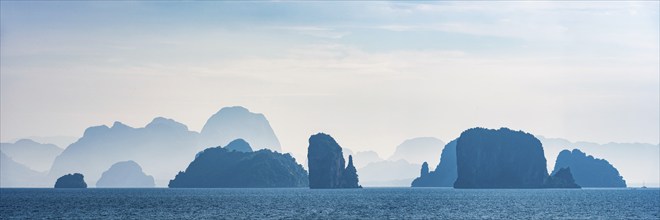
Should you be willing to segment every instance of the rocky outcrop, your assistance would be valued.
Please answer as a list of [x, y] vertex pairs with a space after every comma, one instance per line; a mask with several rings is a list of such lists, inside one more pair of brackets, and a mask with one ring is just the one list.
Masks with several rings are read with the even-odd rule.
[[[434, 170], [429, 172], [425, 175], [422, 175], [411, 182], [411, 187], [452, 187], [457, 178], [456, 157], [456, 144], [457, 140], [453, 140], [445, 146], [442, 152], [439, 163]], [[424, 168], [422, 168], [422, 173], [424, 173]]]
[[422, 167], [420, 173], [420, 177], [424, 177], [429, 174], [429, 169], [427, 161], [426, 163], [425, 161], [422, 165]]
[[269, 122], [263, 114], [250, 112], [248, 109], [240, 106], [226, 107], [221, 109], [215, 114], [209, 118], [200, 133], [200, 142], [204, 147], [224, 146], [236, 139], [243, 139], [250, 143], [251, 147], [256, 150], [261, 149], [270, 149], [274, 151], [281, 151], [280, 143], [269, 123]]
[[626, 182], [615, 167], [608, 162], [607, 160], [595, 158], [577, 149], [571, 150], [573, 151], [565, 150], [561, 151], [558, 156], [552, 173], [555, 174], [560, 170], [564, 168], [569, 168], [577, 184], [583, 187], [626, 187]]
[[570, 168], [561, 168], [553, 175], [548, 177], [545, 182], [544, 184], [544, 188], [581, 188], [575, 181], [571, 172]]
[[179, 172], [174, 179], [169, 182], [169, 188], [259, 188], [282, 187], [308, 187], [308, 176], [302, 165], [296, 163], [295, 159], [288, 154], [283, 154], [264, 149], [253, 152], [247, 152], [232, 150], [220, 147], [214, 147], [205, 150], [197, 155], [184, 172]]
[[[322, 188], [355, 188], [359, 187], [357, 173], [352, 163], [352, 157], [349, 157], [350, 160], [349, 167], [344, 167], [345, 163], [343, 156], [342, 149], [330, 135], [319, 133], [320, 134], [312, 135], [309, 139], [308, 156], [309, 178], [309, 185], [311, 189]], [[353, 173], [355, 173], [355, 178], [353, 178]]]
[[349, 155], [349, 161], [347, 166], [342, 175], [342, 181], [341, 188], [359, 188], [362, 187], [358, 185], [359, 180], [358, 178], [357, 171], [353, 164], [353, 160], [351, 155]]
[[108, 170], [103, 173], [101, 177], [96, 183], [96, 187], [109, 188], [137, 188], [154, 187], [155, 185], [153, 177], [145, 174], [140, 166], [136, 162], [132, 161], [124, 161], [113, 164]]
[[[463, 132], [458, 139], [456, 148], [458, 177], [454, 184], [454, 188], [540, 188], [549, 187], [546, 183], [549, 177], [547, 172], [546, 161], [541, 143], [533, 135], [520, 131], [515, 131], [505, 128], [494, 130], [482, 128], [472, 128]], [[558, 185], [551, 185], [555, 187], [571, 185], [563, 182]], [[561, 176], [570, 175], [570, 172], [566, 172]], [[568, 177], [560, 179], [568, 181]]]
[[33, 170], [40, 172], [47, 171], [50, 169], [55, 158], [64, 150], [57, 146], [52, 144], [44, 144], [36, 142], [30, 139], [22, 139], [12, 143], [0, 143], [0, 151], [4, 153], [18, 163], [22, 164]]
[[87, 185], [84, 180], [84, 176], [82, 174], [78, 173], [73, 173], [75, 174], [68, 174], [58, 178], [54, 186], [54, 188], [87, 188]]

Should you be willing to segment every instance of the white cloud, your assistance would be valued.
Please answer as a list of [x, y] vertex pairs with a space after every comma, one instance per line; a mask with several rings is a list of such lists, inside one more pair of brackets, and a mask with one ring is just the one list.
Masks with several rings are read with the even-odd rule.
[[[59, 32], [36, 28], [25, 32], [21, 29], [3, 29], [2, 48], [2, 116], [2, 139], [25, 136], [80, 135], [87, 126], [110, 123], [117, 120], [136, 125], [144, 125], [155, 116], [174, 118], [198, 130], [209, 116], [223, 106], [244, 105], [253, 111], [266, 113], [286, 149], [303, 156], [308, 135], [321, 131], [329, 132], [354, 151], [373, 149], [386, 156], [400, 141], [417, 136], [435, 136], [447, 141], [456, 137], [463, 129], [474, 126], [498, 127], [507, 126], [549, 136], [601, 142], [658, 141], [658, 36], [653, 13], [646, 7], [631, 7], [639, 13], [633, 16], [619, 4], [584, 4], [526, 3], [520, 4], [486, 3], [412, 4], [398, 3], [368, 3], [359, 18], [349, 23], [330, 20], [264, 22], [262, 25], [227, 27], [213, 23], [192, 27], [172, 25], [165, 28], [146, 26], [142, 29], [119, 29], [114, 32], [70, 28]], [[438, 40], [445, 47], [415, 47], [416, 31], [435, 32], [425, 37]], [[466, 43], [461, 39], [445, 38], [445, 32], [479, 36]], [[521, 40], [511, 46], [489, 37]], [[496, 44], [495, 49], [480, 50], [481, 43]], [[372, 34], [374, 28], [397, 32]], [[360, 34], [369, 42], [350, 41]], [[393, 41], [378, 40], [397, 34]], [[399, 45], [386, 50], [390, 41]], [[621, 130], [636, 131], [627, 133], [615, 132]]]

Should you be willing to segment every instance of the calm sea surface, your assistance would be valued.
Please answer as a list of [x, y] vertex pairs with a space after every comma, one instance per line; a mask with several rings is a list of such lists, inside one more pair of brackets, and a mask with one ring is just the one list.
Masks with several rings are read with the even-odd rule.
[[290, 189], [0, 189], [0, 219], [64, 218], [69, 219], [87, 218], [156, 219], [188, 218], [259, 219], [263, 218], [308, 219], [435, 219], [441, 218], [456, 219], [660, 219], [660, 189], [588, 189], [574, 190], [552, 189], [526, 190], [460, 190], [448, 188], [377, 188], [330, 190], [312, 190], [304, 188]]

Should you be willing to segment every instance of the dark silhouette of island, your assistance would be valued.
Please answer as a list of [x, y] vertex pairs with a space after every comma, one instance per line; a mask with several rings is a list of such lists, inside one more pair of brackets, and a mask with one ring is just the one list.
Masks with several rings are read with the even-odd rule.
[[[579, 149], [583, 152], [587, 152], [595, 158], [604, 158], [611, 164], [615, 165], [621, 176], [625, 177], [627, 186], [636, 185], [640, 186], [644, 183], [654, 185], [658, 185], [660, 180], [660, 156], [660, 144], [636, 143], [619, 143], [611, 142], [602, 144], [582, 141], [576, 142], [558, 138], [548, 138], [536, 135], [537, 138], [542, 142], [546, 156], [546, 158], [557, 158], [560, 152], [567, 149]], [[554, 160], [548, 160], [548, 170], [553, 170], [555, 166]], [[573, 168], [571, 169], [578, 184], [580, 180], [577, 174], [578, 171]]]
[[64, 150], [53, 144], [44, 144], [36, 142], [30, 139], [21, 139], [13, 143], [0, 143], [0, 151], [4, 153], [15, 161], [26, 166], [31, 169], [39, 172], [48, 171], [51, 167], [55, 158]]
[[209, 118], [200, 133], [201, 142], [202, 146], [225, 146], [231, 141], [240, 138], [250, 143], [251, 147], [256, 150], [267, 148], [276, 151], [281, 151], [280, 143], [269, 123], [269, 122], [263, 114], [250, 112], [248, 109], [240, 106], [226, 107], [221, 109], [215, 114]]
[[571, 178], [565, 178], [570, 172], [562, 172], [560, 176], [550, 177], [547, 172], [546, 161], [541, 142], [532, 135], [521, 131], [515, 131], [505, 128], [494, 130], [482, 128], [472, 128], [461, 133], [456, 145], [457, 167], [458, 175], [454, 184], [454, 188], [575, 188]]
[[52, 186], [52, 181], [48, 181], [46, 177], [47, 176], [45, 172], [38, 172], [33, 170], [26, 166], [15, 161], [10, 157], [5, 154], [4, 152], [0, 152], [0, 187], [48, 187]]
[[[213, 147], [200, 152], [197, 156], [189, 165], [184, 172], [179, 172], [174, 179], [169, 182], [169, 188], [262, 188], [285, 187], [308, 187], [308, 176], [302, 165], [298, 164], [290, 154], [283, 154], [264, 149], [253, 152], [245, 152], [219, 147]], [[243, 141], [233, 141], [242, 144]]]
[[570, 168], [560, 168], [557, 172], [550, 176], [546, 179], [544, 184], [544, 188], [581, 188], [576, 182], [574, 179], [571, 171]]
[[561, 151], [558, 156], [552, 174], [558, 173], [558, 171], [564, 168], [570, 168], [576, 183], [583, 187], [626, 187], [626, 182], [615, 167], [606, 160], [596, 158], [583, 152], [578, 149], [571, 150], [573, 151], [565, 150]]
[[352, 163], [352, 157], [349, 157], [349, 163], [347, 167], [345, 167], [345, 161], [343, 157], [342, 147], [329, 135], [322, 133], [318, 133], [309, 138], [308, 156], [309, 178], [309, 187], [313, 189], [326, 188], [360, 188], [357, 172]]
[[84, 180], [84, 176], [82, 174], [78, 173], [73, 173], [75, 174], [68, 174], [58, 178], [54, 186], [54, 188], [87, 188], [87, 185]]
[[154, 187], [155, 185], [153, 177], [145, 174], [140, 166], [136, 162], [132, 161], [124, 161], [113, 164], [108, 170], [103, 173], [101, 177], [96, 183], [96, 187], [105, 188], [139, 188]]
[[453, 140], [446, 145], [442, 151], [439, 163], [433, 171], [429, 171], [428, 164], [427, 164], [425, 169], [424, 164], [421, 171], [421, 175], [417, 178], [412, 181], [411, 186], [414, 187], [452, 187], [457, 178], [456, 157], [456, 146], [457, 140]]
[[403, 159], [411, 163], [419, 165], [425, 162], [432, 164], [438, 164], [437, 155], [440, 155], [442, 148], [445, 144], [442, 140], [432, 137], [419, 137], [406, 140], [404, 142], [397, 146], [395, 151], [392, 156], [389, 157], [388, 160], [395, 161]]
[[427, 161], [426, 163], [425, 161], [422, 165], [421, 171], [420, 172], [420, 176], [423, 176], [421, 177], [425, 176], [429, 174], [429, 169]]
[[342, 175], [342, 182], [341, 184], [342, 188], [361, 188], [358, 184], [359, 180], [358, 178], [357, 171], [353, 164], [353, 160], [352, 155], [349, 155], [349, 161]]

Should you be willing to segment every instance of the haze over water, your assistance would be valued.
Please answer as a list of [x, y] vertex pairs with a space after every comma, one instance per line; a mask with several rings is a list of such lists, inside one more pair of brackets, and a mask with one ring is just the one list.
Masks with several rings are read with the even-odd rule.
[[0, 1], [0, 219], [208, 219], [660, 219], [660, 1], [401, 2], [379, 1], [316, 2], [286, 1], [193, 1]]
[[2, 142], [32, 136], [67, 136], [79, 138], [87, 127], [119, 121], [138, 128], [159, 116], [174, 119], [189, 126], [191, 130], [200, 131], [207, 117], [222, 107], [239, 105], [267, 115], [286, 152], [291, 152], [298, 158], [304, 157], [307, 135], [322, 131], [341, 137], [344, 147], [357, 151], [373, 150], [388, 158], [400, 142], [413, 137], [436, 137], [448, 143], [469, 127], [510, 127], [549, 137], [600, 143], [660, 143], [659, 44], [658, 2], [249, 2], [38, 2], [2, 1], [1, 10], [2, 26], [0, 131]]

